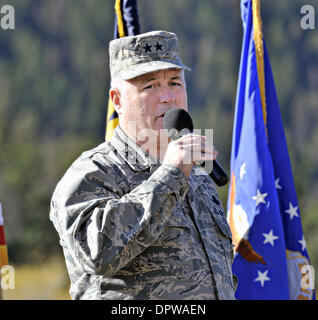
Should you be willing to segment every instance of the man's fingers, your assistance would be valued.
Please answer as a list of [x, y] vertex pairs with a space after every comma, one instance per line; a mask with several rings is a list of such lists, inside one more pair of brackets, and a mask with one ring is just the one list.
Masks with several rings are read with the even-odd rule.
[[214, 153], [218, 153], [214, 148], [213, 146], [206, 144], [194, 144], [190, 143], [192, 144], [180, 144], [180, 148], [183, 150], [194, 151], [192, 152], [198, 151], [202, 151], [200, 152], [210, 154]]
[[188, 134], [174, 141], [174, 143], [185, 149], [189, 150], [189, 147], [193, 149], [194, 151], [201, 150], [206, 153], [212, 153], [216, 151], [213, 146], [206, 141], [206, 137], [194, 134]]
[[194, 134], [189, 134], [182, 137], [177, 140], [173, 141], [176, 143], [185, 144], [193, 143], [204, 144], [206, 143], [206, 138], [207, 137]]
[[201, 139], [201, 138], [205, 140], [207, 139], [205, 138], [207, 137], [203, 136], [197, 134], [191, 133], [192, 134], [188, 134], [183, 136], [176, 140], [174, 141], [185, 141], [193, 139]]
[[198, 152], [194, 152], [191, 154], [193, 161], [193, 162], [198, 161], [211, 161], [216, 159], [217, 155], [217, 153], [206, 153]]
[[184, 172], [187, 177], [189, 176], [193, 165], [195, 165], [198, 163], [206, 161], [206, 162], [215, 160], [218, 154], [218, 153], [211, 144], [207, 143], [206, 138], [207, 137], [194, 134], [188, 134], [176, 140], [170, 142], [164, 158], [163, 163], [170, 164], [179, 168]]

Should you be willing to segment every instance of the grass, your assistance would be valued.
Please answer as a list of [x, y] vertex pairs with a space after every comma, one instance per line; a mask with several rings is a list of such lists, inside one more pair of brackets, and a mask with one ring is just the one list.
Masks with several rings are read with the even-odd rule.
[[[3, 296], [4, 300], [70, 300], [69, 291], [70, 283], [64, 260], [60, 258], [53, 258], [42, 264], [26, 265], [14, 267], [15, 277], [15, 289], [9, 289], [3, 290]], [[316, 298], [318, 295], [318, 290], [316, 290]]]
[[59, 258], [53, 258], [42, 264], [14, 266], [15, 278], [15, 289], [9, 289], [3, 290], [3, 298], [6, 300], [70, 300], [69, 291], [69, 287], [70, 283], [65, 264], [66, 263]]

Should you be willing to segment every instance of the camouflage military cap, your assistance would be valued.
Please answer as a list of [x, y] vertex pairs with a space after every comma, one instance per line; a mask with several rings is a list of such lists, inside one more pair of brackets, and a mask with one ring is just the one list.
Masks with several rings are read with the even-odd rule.
[[154, 31], [133, 36], [123, 37], [111, 41], [109, 46], [111, 79], [113, 79], [118, 77], [127, 80], [131, 79], [144, 74], [160, 70], [173, 68], [189, 70], [192, 70], [182, 63], [179, 52], [177, 36], [173, 33], [165, 31]]

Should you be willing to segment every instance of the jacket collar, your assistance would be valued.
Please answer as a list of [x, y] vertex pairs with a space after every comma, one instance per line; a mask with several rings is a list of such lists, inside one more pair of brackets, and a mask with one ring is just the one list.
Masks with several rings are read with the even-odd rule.
[[[131, 168], [135, 171], [143, 171], [149, 169], [151, 173], [155, 171], [161, 164], [159, 160], [154, 159], [150, 154], [146, 152], [134, 141], [128, 137], [119, 125], [115, 128], [113, 136], [110, 142], [114, 146], [117, 151]], [[189, 183], [193, 192], [202, 184], [203, 184], [206, 178], [206, 174], [201, 170], [196, 174], [193, 168], [189, 178]]]
[[144, 151], [138, 144], [127, 136], [125, 132], [121, 129], [119, 125], [115, 128], [113, 136], [110, 142], [131, 168], [136, 171], [142, 171], [147, 169], [151, 167], [152, 168], [156, 167], [156, 168], [160, 166], [160, 162], [152, 157], [149, 153]]
[[205, 173], [204, 170], [199, 167], [200, 168], [193, 167], [188, 181], [190, 186], [191, 186], [190, 191], [192, 188], [192, 192], [195, 192], [197, 188], [201, 185], [205, 183], [208, 176], [209, 175]]

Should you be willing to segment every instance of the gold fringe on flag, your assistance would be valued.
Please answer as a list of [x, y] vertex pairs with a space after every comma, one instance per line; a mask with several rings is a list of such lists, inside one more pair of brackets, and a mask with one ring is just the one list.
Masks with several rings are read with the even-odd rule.
[[115, 5], [115, 10], [117, 17], [117, 22], [119, 37], [123, 37], [125, 36], [123, 20], [121, 9], [121, 0], [116, 0]]
[[256, 56], [258, 75], [262, 106], [263, 116], [265, 127], [266, 135], [267, 137], [267, 117], [266, 102], [265, 83], [264, 60], [263, 32], [262, 31], [262, 23], [260, 11], [260, 0], [252, 0], [253, 15], [254, 37], [255, 48], [256, 52]]

